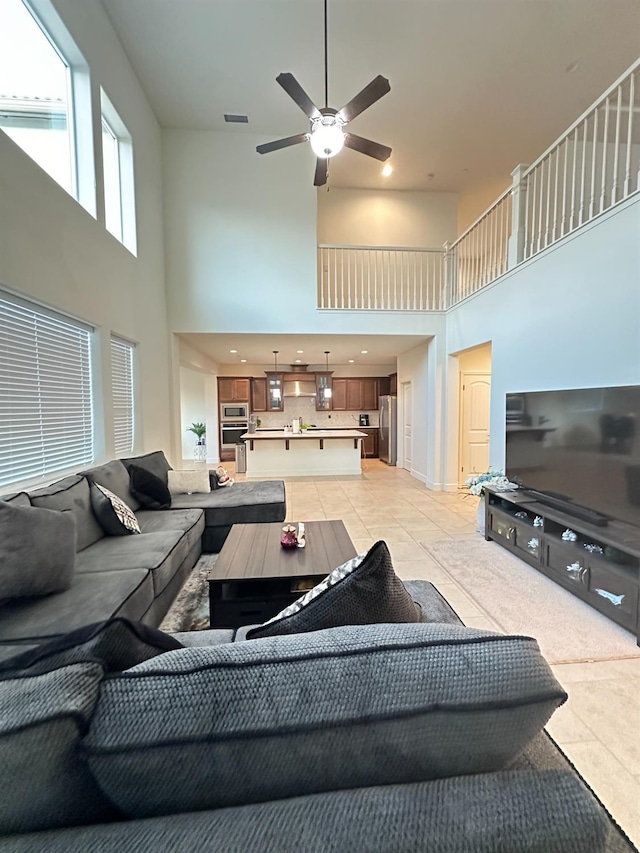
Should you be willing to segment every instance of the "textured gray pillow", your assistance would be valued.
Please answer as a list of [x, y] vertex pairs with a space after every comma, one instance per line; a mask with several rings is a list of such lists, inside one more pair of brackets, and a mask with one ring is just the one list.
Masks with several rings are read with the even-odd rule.
[[21, 506], [14, 503], [0, 502], [0, 599], [6, 599], [45, 595], [68, 589], [71, 584], [75, 565], [76, 539], [75, 523], [71, 514], [30, 506]]
[[[113, 816], [115, 810], [98, 789], [86, 767], [80, 760], [77, 753], [78, 742], [86, 729], [98, 698], [103, 672], [101, 665], [93, 663], [72, 665], [34, 677], [17, 676], [0, 682], [0, 834], [17, 833], [105, 820]], [[44, 839], [38, 849], [46, 849]]]
[[531, 638], [505, 636], [455, 625], [423, 624], [351, 626], [240, 643], [187, 648], [165, 654], [104, 680], [99, 704], [82, 747], [102, 791], [130, 817], [143, 817], [293, 797], [322, 791], [411, 782], [502, 769], [533, 739], [566, 696]]
[[319, 630], [344, 625], [359, 625], [381, 623], [420, 622], [422, 618], [421, 608], [411, 597], [394, 571], [388, 547], [384, 541], [377, 541], [363, 557], [357, 557], [335, 570], [315, 588], [303, 596], [271, 620], [247, 632], [247, 639]]

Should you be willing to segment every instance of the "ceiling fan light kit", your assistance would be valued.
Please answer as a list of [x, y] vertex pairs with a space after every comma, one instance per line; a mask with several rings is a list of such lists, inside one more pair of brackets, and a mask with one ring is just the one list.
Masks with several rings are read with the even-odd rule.
[[339, 111], [328, 107], [327, 27], [327, 0], [324, 0], [324, 46], [325, 68], [325, 107], [319, 110], [292, 74], [288, 72], [279, 74], [276, 80], [308, 117], [311, 123], [311, 132], [297, 134], [257, 146], [257, 152], [263, 154], [309, 141], [312, 149], [317, 158], [314, 180], [314, 186], [321, 186], [326, 184], [328, 176], [328, 160], [340, 152], [345, 146], [381, 161], [387, 160], [392, 153], [391, 148], [362, 137], [344, 131], [345, 125], [390, 91], [389, 80], [380, 75], [375, 78]]

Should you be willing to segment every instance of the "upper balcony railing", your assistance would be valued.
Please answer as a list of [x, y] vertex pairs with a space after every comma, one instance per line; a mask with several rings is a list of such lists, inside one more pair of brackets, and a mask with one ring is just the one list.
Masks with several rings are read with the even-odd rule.
[[318, 250], [318, 308], [425, 311], [448, 309], [492, 282], [508, 270], [525, 261], [640, 190], [640, 58], [530, 166], [518, 165], [512, 174], [512, 184], [453, 244], [445, 244], [444, 250], [357, 247], [353, 246], [320, 246]]

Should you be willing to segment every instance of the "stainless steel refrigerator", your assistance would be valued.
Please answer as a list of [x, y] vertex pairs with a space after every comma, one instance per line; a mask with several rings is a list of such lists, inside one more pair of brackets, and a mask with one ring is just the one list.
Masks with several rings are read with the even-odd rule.
[[379, 458], [384, 462], [390, 465], [396, 465], [397, 457], [397, 397], [392, 395], [384, 395], [379, 397]]

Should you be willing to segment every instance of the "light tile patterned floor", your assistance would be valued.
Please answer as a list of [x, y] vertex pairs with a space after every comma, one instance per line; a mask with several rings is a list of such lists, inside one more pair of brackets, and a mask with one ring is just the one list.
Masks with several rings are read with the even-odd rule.
[[[404, 579], [420, 578], [433, 582], [468, 626], [498, 630], [492, 621], [463, 589], [435, 563], [419, 545], [419, 541], [475, 536], [476, 499], [455, 493], [432, 492], [402, 469], [390, 467], [376, 460], [363, 460], [363, 476], [286, 478], [287, 521], [342, 519], [359, 553], [365, 550], [376, 540], [384, 539], [389, 546], [397, 574]], [[553, 670], [569, 695], [569, 701], [555, 713], [548, 726], [549, 732], [582, 774], [635, 844], [640, 848], [640, 659], [556, 665]], [[233, 464], [224, 464], [228, 471], [233, 472]], [[245, 479], [244, 475], [235, 475], [237, 480]]]

